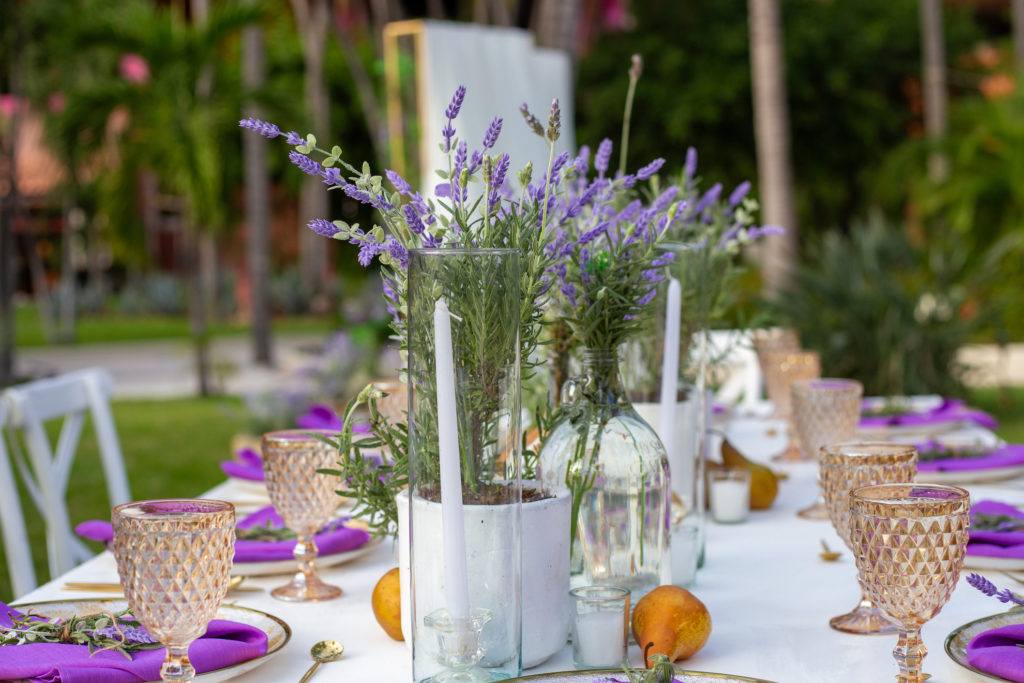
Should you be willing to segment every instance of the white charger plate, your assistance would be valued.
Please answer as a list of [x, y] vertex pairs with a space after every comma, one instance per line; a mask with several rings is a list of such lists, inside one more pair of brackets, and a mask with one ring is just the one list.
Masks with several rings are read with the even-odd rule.
[[[518, 678], [510, 679], [509, 683], [521, 682], [538, 683], [607, 683], [613, 677], [621, 681], [626, 677], [621, 669], [606, 669], [602, 670], [561, 672], [530, 675]], [[716, 683], [729, 682], [754, 683], [773, 683], [764, 679], [716, 673], [681, 670], [677, 669], [674, 678], [682, 683]]]
[[[261, 629], [268, 635], [268, 649], [264, 655], [250, 660], [201, 674], [197, 674], [194, 679], [198, 683], [217, 683], [231, 679], [258, 667], [280, 652], [291, 638], [291, 629], [284, 621], [277, 617], [261, 611], [236, 605], [222, 604], [214, 618], [237, 622]], [[112, 599], [89, 599], [50, 601], [18, 604], [11, 606], [23, 611], [33, 608], [39, 613], [49, 617], [68, 618], [77, 614], [86, 614], [101, 611], [118, 611], [126, 608], [129, 604], [122, 597]]]
[[[263, 562], [234, 562], [231, 572], [232, 575], [251, 576], [289, 574], [297, 572], [297, 564], [295, 559], [280, 560]], [[380, 543], [382, 539], [378, 537], [369, 540], [366, 544], [355, 549], [334, 554], [318, 556], [314, 562], [317, 569], [335, 566], [351, 561], [367, 553]]]
[[919, 472], [914, 480], [920, 483], [941, 484], [974, 484], [1005, 481], [1024, 475], [1024, 463], [1012, 466], [972, 470], [946, 471], [933, 471]]
[[[995, 557], [989, 556], [974, 555], [966, 554], [964, 560], [964, 569], [988, 570], [1011, 571], [1024, 571], [1024, 558]], [[1020, 617], [1024, 622], [1024, 614]]]

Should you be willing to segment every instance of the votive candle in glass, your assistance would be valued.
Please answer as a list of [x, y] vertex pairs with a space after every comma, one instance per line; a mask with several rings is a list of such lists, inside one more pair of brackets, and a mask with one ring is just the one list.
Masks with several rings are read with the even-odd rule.
[[627, 664], [627, 641], [630, 604], [630, 591], [616, 586], [584, 586], [569, 590], [573, 600], [572, 638], [574, 666], [578, 669], [619, 668]]
[[738, 523], [746, 521], [749, 514], [750, 492], [750, 471], [746, 469], [734, 468], [725, 468], [711, 471], [710, 496], [712, 518], [719, 523]]

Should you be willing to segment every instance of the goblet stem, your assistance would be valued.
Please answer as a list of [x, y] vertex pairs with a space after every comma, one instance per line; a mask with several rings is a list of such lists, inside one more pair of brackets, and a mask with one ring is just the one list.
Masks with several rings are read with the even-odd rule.
[[901, 627], [897, 645], [893, 652], [894, 657], [899, 665], [900, 673], [897, 679], [898, 683], [923, 683], [928, 676], [921, 671], [921, 666], [927, 650], [920, 637], [920, 625], [911, 628]]
[[289, 584], [274, 589], [270, 594], [274, 597], [288, 601], [314, 601], [331, 599], [339, 597], [342, 593], [340, 588], [325, 583], [317, 576], [314, 562], [318, 555], [318, 551], [312, 532], [305, 532], [298, 535], [297, 542], [293, 554], [298, 564], [298, 571]]
[[312, 533], [298, 536], [296, 545], [293, 550], [293, 554], [298, 564], [299, 570], [303, 577], [303, 582], [308, 585], [316, 581], [314, 562], [318, 554], [318, 550]]
[[188, 657], [188, 644], [182, 645], [167, 645], [167, 656], [160, 672], [162, 681], [167, 682], [185, 682], [192, 681], [196, 673]]

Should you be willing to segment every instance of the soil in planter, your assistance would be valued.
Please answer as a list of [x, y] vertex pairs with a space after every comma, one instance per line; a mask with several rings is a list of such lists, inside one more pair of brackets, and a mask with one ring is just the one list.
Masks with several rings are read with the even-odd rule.
[[[463, 505], [498, 505], [508, 503], [510, 496], [507, 485], [495, 484], [485, 484], [479, 491], [473, 492], [464, 488], [463, 493]], [[522, 503], [528, 503], [553, 498], [553, 494], [531, 486], [522, 488]], [[441, 502], [440, 488], [437, 484], [420, 487], [418, 492], [419, 496], [432, 502]]]

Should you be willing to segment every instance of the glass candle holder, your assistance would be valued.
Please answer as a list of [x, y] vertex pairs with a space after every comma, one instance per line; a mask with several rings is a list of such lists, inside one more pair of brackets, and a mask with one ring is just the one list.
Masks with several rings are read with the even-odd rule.
[[750, 504], [751, 474], [749, 470], [739, 468], [714, 469], [710, 473], [710, 499], [712, 519], [718, 523], [732, 524], [746, 521], [749, 515]]
[[[852, 551], [856, 551], [851, 541], [849, 492], [853, 489], [874, 484], [912, 482], [916, 474], [917, 449], [911, 444], [876, 442], [855, 442], [825, 446], [822, 450], [820, 466], [821, 485], [832, 522], [838, 534]], [[896, 631], [896, 625], [862, 593], [862, 599], [856, 608], [849, 613], [834, 617], [829, 622], [831, 627], [844, 632], [862, 634], [892, 633]]]
[[266, 487], [273, 506], [288, 528], [295, 532], [297, 540], [293, 553], [299, 567], [291, 582], [270, 592], [273, 597], [287, 601], [321, 601], [339, 597], [343, 593], [339, 587], [324, 583], [316, 574], [314, 562], [318, 554], [314, 534], [328, 522], [340, 502], [335, 490], [339, 482], [334, 476], [321, 474], [318, 470], [334, 467], [337, 457], [337, 451], [320, 438], [336, 438], [339, 432], [326, 430], [283, 430], [264, 434], [262, 438], [262, 454]]
[[[791, 386], [793, 421], [803, 460], [818, 460], [822, 446], [850, 441], [854, 438], [861, 411], [862, 384], [854, 380], [829, 378], [795, 381]], [[818, 499], [810, 506], [797, 512], [799, 516], [807, 519], [828, 520], [829, 515], [819, 488]]]
[[410, 623], [414, 682], [435, 681], [457, 673], [462, 664], [449, 653], [450, 638], [439, 640], [439, 624], [448, 623], [430, 617], [445, 609], [456, 629], [481, 609], [488, 613], [475, 639], [480, 659], [472, 666], [486, 672], [491, 680], [519, 676], [522, 666], [522, 610], [521, 577], [522, 515], [519, 347], [520, 302], [519, 253], [517, 249], [444, 249], [411, 250], [408, 273], [409, 511]]
[[612, 586], [585, 586], [572, 589], [570, 593], [573, 603], [572, 636], [574, 666], [578, 669], [619, 668], [627, 664], [627, 646], [630, 605], [630, 591], [624, 588]]
[[234, 506], [223, 501], [196, 499], [172, 499], [132, 502], [116, 506], [111, 513], [114, 532], [113, 549], [121, 584], [132, 614], [150, 634], [167, 648], [167, 657], [161, 669], [161, 681], [191, 681], [196, 673], [188, 658], [188, 645], [203, 634], [226, 594], [234, 555], [235, 527]]
[[681, 587], [689, 589], [694, 585], [701, 549], [699, 527], [688, 524], [684, 521], [672, 525], [670, 548], [672, 584]]

